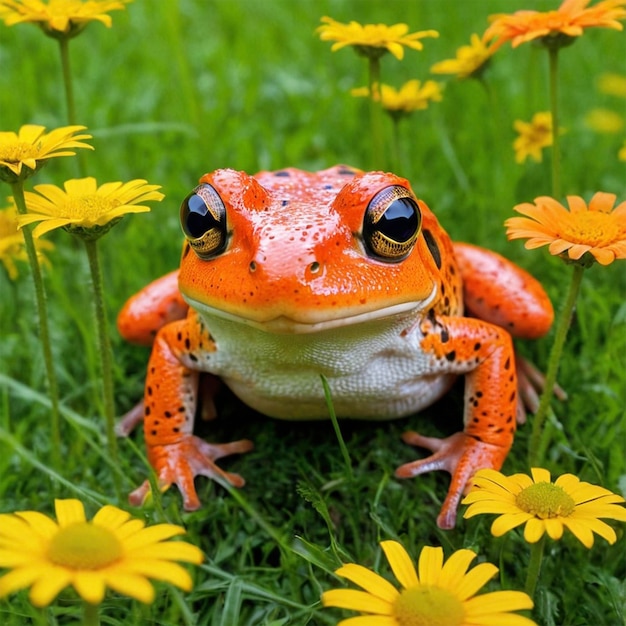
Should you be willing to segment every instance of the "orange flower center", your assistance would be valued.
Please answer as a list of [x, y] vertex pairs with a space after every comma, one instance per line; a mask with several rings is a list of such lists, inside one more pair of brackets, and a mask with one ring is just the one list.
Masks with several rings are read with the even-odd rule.
[[111, 531], [88, 522], [79, 522], [63, 528], [51, 538], [47, 556], [54, 564], [75, 570], [97, 570], [110, 565], [119, 560], [123, 554], [123, 548], [119, 540]]
[[574, 500], [560, 487], [554, 484], [547, 482], [541, 482], [532, 485], [522, 490], [516, 497], [516, 505], [524, 511], [541, 519], [548, 519], [558, 517], [569, 517], [575, 510], [576, 506]]
[[424, 585], [403, 590], [393, 605], [393, 614], [399, 626], [461, 626], [464, 622], [465, 613], [462, 602], [451, 592], [440, 587]]
[[610, 214], [596, 211], [588, 211], [570, 214], [570, 220], [564, 221], [561, 232], [557, 233], [560, 238], [573, 243], [587, 245], [594, 247], [600, 247], [608, 245], [614, 242], [619, 238], [620, 234], [617, 222]]
[[0, 161], [7, 163], [18, 163], [30, 159], [37, 159], [39, 152], [35, 145], [31, 143], [18, 141], [16, 143], [4, 145], [0, 145]]

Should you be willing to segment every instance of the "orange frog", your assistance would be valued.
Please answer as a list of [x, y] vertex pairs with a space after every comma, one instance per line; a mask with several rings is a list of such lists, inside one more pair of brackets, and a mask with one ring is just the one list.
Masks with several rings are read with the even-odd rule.
[[[327, 378], [338, 417], [387, 420], [413, 414], [441, 398], [458, 375], [465, 375], [464, 430], [443, 440], [406, 432], [405, 442], [432, 450], [432, 456], [400, 466], [395, 475], [406, 477], [444, 468], [453, 478], [437, 522], [442, 529], [454, 527], [457, 505], [469, 480], [480, 467], [500, 468], [511, 446], [522, 402], [519, 398], [515, 356], [511, 337], [536, 338], [548, 332], [554, 313], [545, 292], [533, 277], [498, 255], [467, 244], [453, 244], [425, 203], [415, 196], [407, 180], [389, 173], [363, 172], [343, 165], [313, 173], [290, 169], [251, 175], [225, 168], [206, 175], [182, 204], [180, 216], [185, 238], [180, 270], [160, 279], [129, 300], [117, 320], [121, 334], [130, 341], [152, 344], [142, 408], [148, 456], [163, 489], [174, 482], [180, 488], [187, 511], [201, 506], [194, 485], [195, 476], [221, 477], [240, 487], [244, 479], [219, 469], [214, 460], [252, 448], [248, 440], [222, 444], [208, 443], [192, 434], [198, 396], [212, 396], [219, 378], [245, 403], [268, 416], [296, 420], [328, 418], [320, 374]], [[150, 489], [147, 481], [131, 494], [131, 503], [141, 504]]]

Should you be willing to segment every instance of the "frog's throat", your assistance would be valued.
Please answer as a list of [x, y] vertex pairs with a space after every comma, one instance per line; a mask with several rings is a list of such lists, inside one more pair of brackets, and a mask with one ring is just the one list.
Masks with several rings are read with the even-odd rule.
[[340, 327], [358, 324], [380, 319], [406, 315], [412, 312], [416, 313], [425, 310], [435, 298], [437, 292], [436, 285], [426, 299], [406, 302], [391, 305], [383, 308], [356, 313], [342, 317], [324, 318], [323, 314], [319, 314], [316, 320], [314, 315], [310, 315], [310, 320], [305, 321], [284, 315], [279, 315], [266, 319], [252, 319], [211, 306], [193, 299], [183, 293], [184, 300], [202, 316], [214, 316], [256, 328], [265, 332], [279, 334], [309, 334]]

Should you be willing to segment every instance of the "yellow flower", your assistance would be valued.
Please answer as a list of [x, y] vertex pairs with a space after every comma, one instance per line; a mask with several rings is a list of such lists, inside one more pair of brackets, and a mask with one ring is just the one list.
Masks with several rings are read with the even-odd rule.
[[616, 540], [615, 530], [598, 518], [607, 518], [626, 522], [626, 509], [618, 504], [625, 502], [623, 498], [602, 487], [581, 481], [573, 474], [563, 474], [553, 484], [548, 470], [540, 468], [531, 468], [532, 478], [524, 474], [517, 474], [507, 477], [492, 469], [481, 470], [474, 476], [472, 486], [462, 503], [470, 505], [464, 514], [466, 518], [485, 513], [493, 513], [501, 515], [492, 523], [491, 532], [496, 538], [525, 523], [524, 537], [527, 542], [535, 543], [546, 533], [554, 540], [560, 539], [566, 527], [587, 549], [592, 547], [595, 533], [604, 538], [612, 545]]
[[607, 265], [618, 259], [626, 259], [626, 200], [613, 209], [617, 195], [598, 191], [592, 198], [588, 206], [580, 196], [567, 196], [569, 211], [561, 204], [551, 197], [537, 197], [533, 203], [523, 203], [516, 206], [514, 210], [528, 217], [513, 217], [506, 220], [507, 234], [508, 239], [527, 239], [525, 245], [526, 249], [532, 249], [549, 244], [549, 252], [554, 255], [563, 255], [573, 260], [578, 260], [588, 253], [585, 262], [590, 256], [602, 265]]
[[[91, 139], [89, 134], [74, 134], [85, 129], [85, 126], [72, 126], [60, 127], [45, 134], [45, 127], [37, 125], [23, 125], [18, 132], [0, 132], [0, 179], [11, 182], [26, 178], [43, 165], [48, 158], [75, 155], [71, 148], [84, 148], [93, 149], [93, 147], [80, 140]], [[32, 171], [23, 171], [24, 166]]]
[[542, 158], [542, 148], [551, 146], [553, 142], [553, 133], [552, 116], [550, 112], [539, 112], [535, 114], [530, 122], [526, 122], [519, 120], [514, 121], [514, 128], [518, 132], [518, 136], [514, 141], [513, 146], [517, 163], [523, 163], [530, 155], [536, 162], [541, 162]]
[[599, 76], [597, 86], [598, 84], [598, 90], [602, 93], [622, 98], [626, 98], [626, 76], [615, 73], [605, 73]]
[[597, 133], [605, 133], [610, 134], [619, 133], [624, 127], [624, 121], [621, 115], [611, 110], [602, 108], [595, 108], [590, 110], [585, 117], [585, 124]]
[[338, 626], [410, 626], [433, 625], [459, 626], [473, 624], [506, 624], [510, 626], [534, 626], [534, 621], [510, 612], [534, 607], [528, 594], [516, 591], [498, 591], [476, 596], [476, 592], [497, 573], [498, 568], [489, 563], [481, 563], [468, 572], [469, 565], [477, 555], [469, 549], [458, 550], [444, 563], [442, 547], [424, 547], [421, 552], [417, 571], [404, 547], [396, 541], [382, 541], [381, 546], [395, 576], [403, 589], [399, 591], [383, 577], [358, 564], [346, 564], [337, 570], [336, 574], [349, 580], [365, 590], [339, 589], [327, 591], [322, 594], [323, 606], [359, 611], [364, 615], [339, 622]]
[[317, 28], [321, 41], [335, 41], [330, 50], [335, 51], [346, 46], [354, 46], [357, 52], [366, 56], [381, 56], [388, 51], [400, 61], [404, 55], [404, 46], [417, 50], [423, 50], [423, 45], [420, 39], [427, 37], [438, 37], [439, 33], [434, 30], [419, 31], [414, 33], [408, 34], [409, 27], [402, 23], [389, 26], [382, 24], [367, 24], [363, 25], [355, 21], [346, 24], [338, 22], [329, 17], [322, 17], [321, 21], [325, 23]]
[[[375, 91], [374, 99], [381, 102], [384, 109], [391, 113], [407, 114], [416, 110], [422, 110], [427, 108], [430, 101], [442, 101], [442, 89], [440, 84], [431, 80], [426, 81], [423, 83], [418, 80], [411, 80], [407, 82], [398, 90], [391, 86], [384, 84], [380, 84], [380, 90]], [[369, 88], [365, 87], [352, 90], [351, 95], [358, 97], [369, 97]]]
[[112, 21], [107, 12], [124, 9], [129, 0], [0, 0], [0, 16], [5, 22], [7, 26], [25, 22], [29, 22], [39, 25], [48, 36], [69, 38], [78, 34], [92, 21], [98, 21], [110, 28]]
[[494, 50], [494, 46], [488, 46], [481, 37], [476, 34], [472, 34], [469, 45], [461, 46], [457, 51], [455, 58], [441, 61], [435, 64], [431, 68], [431, 72], [437, 74], [455, 74], [457, 78], [462, 79], [480, 75], [486, 67], [488, 62], [493, 54]]
[[[0, 261], [4, 266], [10, 279], [15, 280], [18, 275], [17, 262], [27, 261], [28, 259], [23, 236], [18, 229], [18, 215], [16, 206], [12, 205], [0, 210]], [[35, 241], [36, 250], [40, 256], [40, 261], [46, 261], [42, 254], [44, 250], [52, 250], [54, 246], [51, 242], [43, 240], [37, 239]]]
[[140, 203], [153, 200], [160, 201], [165, 196], [156, 190], [161, 187], [157, 185], [148, 185], [145, 180], [133, 180], [126, 183], [116, 182], [106, 183], [98, 187], [96, 179], [92, 177], [87, 178], [67, 180], [64, 184], [64, 190], [56, 186], [48, 184], [36, 185], [34, 188], [37, 193], [25, 192], [25, 196], [28, 212], [19, 218], [21, 226], [36, 222], [40, 222], [33, 232], [33, 236], [40, 236], [51, 230], [62, 227], [72, 233], [91, 238], [95, 238], [103, 234], [126, 213], [148, 212], [150, 208]]
[[618, 159], [622, 161], [626, 161], [626, 139], [625, 139], [622, 145], [622, 146], [618, 152]]
[[130, 514], [116, 507], [107, 505], [101, 508], [91, 521], [87, 521], [82, 503], [78, 499], [55, 500], [56, 522], [40, 512], [28, 511], [0, 515], [0, 567], [12, 570], [0, 578], [0, 598], [30, 586], [30, 602], [39, 608], [50, 604], [61, 590], [71, 585], [84, 600], [92, 604], [101, 604], [107, 587], [145, 603], [151, 603], [156, 595], [148, 578], [164, 581], [188, 591], [193, 587], [189, 573], [174, 561], [198, 564], [203, 560], [202, 552], [197, 547], [185, 542], [165, 541], [186, 531], [181, 527], [169, 524], [159, 524], [145, 529], [143, 520], [131, 519]]
[[618, 20], [626, 19], [626, 0], [604, 0], [591, 7], [587, 6], [591, 0], [564, 0], [557, 10], [542, 12], [531, 10], [518, 11], [512, 14], [501, 14], [490, 16], [491, 23], [484, 35], [484, 41], [494, 40], [495, 50], [509, 40], [514, 48], [525, 42], [538, 39], [545, 45], [559, 47], [573, 43], [575, 37], [581, 36], [588, 27], [602, 27], [622, 30], [623, 26]]

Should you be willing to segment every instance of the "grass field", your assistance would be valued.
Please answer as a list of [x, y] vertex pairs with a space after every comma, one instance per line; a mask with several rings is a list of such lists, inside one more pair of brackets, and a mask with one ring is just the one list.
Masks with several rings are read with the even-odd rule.
[[[166, 198], [146, 214], [127, 217], [99, 241], [114, 361], [116, 413], [120, 416], [141, 398], [148, 350], [124, 343], [115, 330], [115, 317], [126, 299], [143, 285], [177, 266], [182, 239], [178, 218], [179, 203], [204, 173], [223, 166], [253, 172], [292, 166], [314, 171], [339, 163], [372, 168], [367, 100], [350, 96], [350, 89], [367, 84], [366, 62], [349, 48], [333, 52], [314, 32], [324, 14], [342, 22], [408, 24], [412, 31], [434, 28], [441, 37], [424, 40], [424, 51], [407, 50], [401, 63], [388, 54], [382, 60], [383, 82], [398, 86], [407, 80], [433, 78], [428, 69], [487, 28], [487, 15], [525, 8], [555, 9], [557, 0], [297, 0], [136, 0], [123, 11], [112, 12], [113, 28], [94, 23], [70, 43], [78, 122], [88, 127], [95, 150], [81, 155], [87, 172], [102, 182], [142, 178], [161, 186]], [[394, 468], [421, 455], [401, 442], [401, 433], [410, 428], [435, 437], [461, 429], [462, 386], [457, 385], [445, 399], [418, 415], [392, 422], [340, 423], [353, 468], [347, 471], [331, 422], [283, 422], [262, 418], [226, 392], [219, 399], [220, 419], [200, 429], [211, 442], [252, 438], [255, 451], [220, 462], [222, 466], [247, 478], [246, 486], [237, 492], [200, 478], [197, 485], [204, 508], [184, 514], [176, 488], [166, 492], [157, 508], [131, 509], [137, 517], [185, 525], [188, 539], [206, 552], [205, 564], [194, 569], [195, 588], [189, 595], [162, 584], [156, 602], [148, 607], [110, 592], [99, 610], [103, 624], [195, 624], [211, 626], [297, 626], [334, 624], [354, 613], [320, 607], [320, 592], [345, 585], [331, 573], [343, 562], [355, 562], [388, 572], [377, 541], [397, 538], [415, 558], [424, 545], [442, 545], [446, 554], [467, 546], [501, 569], [492, 589], [524, 589], [529, 549], [518, 530], [496, 540], [489, 532], [492, 515], [459, 520], [454, 531], [439, 530], [434, 522], [448, 485], [447, 473], [430, 474], [410, 481], [395, 480]], [[89, 273], [83, 250], [66, 232], [55, 231], [46, 237], [55, 244], [45, 276], [55, 369], [59, 380], [63, 417], [62, 470], [52, 470], [48, 401], [31, 280], [25, 263], [14, 282], [0, 269], [0, 512], [35, 510], [52, 515], [54, 498], [80, 498], [90, 514], [107, 502], [128, 509], [125, 496], [147, 476], [141, 432], [119, 442], [119, 466], [112, 467], [106, 449]], [[399, 169], [454, 239], [477, 243], [506, 255], [539, 277], [558, 309], [568, 287], [570, 268], [544, 250], [526, 251], [521, 243], [506, 241], [503, 224], [515, 204], [550, 194], [549, 148], [540, 162], [515, 163], [513, 122], [549, 108], [547, 54], [529, 43], [512, 50], [508, 43], [497, 52], [485, 76], [488, 90], [477, 80], [446, 80], [443, 99], [401, 121]], [[557, 379], [570, 396], [566, 403], [555, 402], [545, 466], [556, 476], [567, 472], [623, 495], [626, 491], [626, 277], [624, 261], [587, 269]], [[593, 28], [560, 53], [562, 194], [589, 197], [602, 190], [626, 200], [626, 163], [616, 158], [625, 133], [597, 133], [584, 122], [593, 108], [612, 109], [626, 125], [626, 100], [599, 91], [599, 78], [606, 73], [626, 74], [626, 37], [623, 31]], [[623, 526], [612, 522], [619, 540], [612, 546], [599, 537], [590, 551], [569, 535], [547, 544], [532, 617], [540, 625], [626, 625], [626, 543]], [[42, 124], [50, 129], [67, 124], [57, 43], [32, 25], [0, 26], [0, 131], [17, 131], [22, 124]], [[68, 590], [48, 610], [33, 609], [24, 591], [0, 601], [1, 624], [75, 624], [82, 612], [79, 598]], [[25, 184], [55, 183], [78, 176], [78, 158], [56, 158]], [[526, 472], [531, 417], [517, 435], [503, 473]], [[552, 336], [519, 346], [520, 352], [545, 369], [552, 340]], [[389, 168], [388, 154], [382, 154], [376, 168]], [[116, 498], [114, 476], [121, 481], [122, 499]]]

